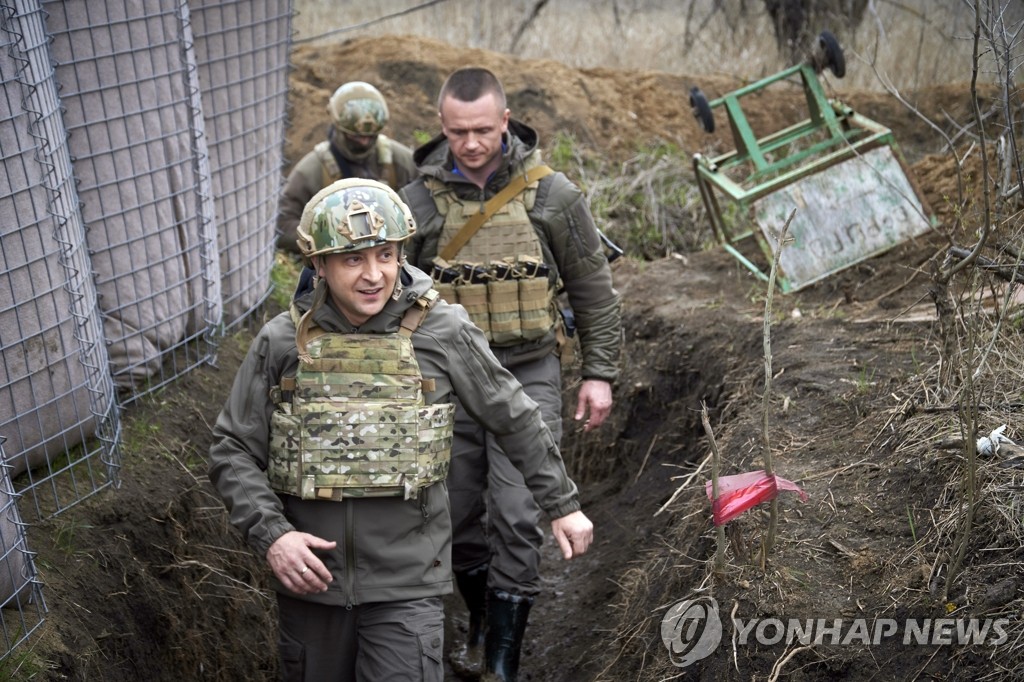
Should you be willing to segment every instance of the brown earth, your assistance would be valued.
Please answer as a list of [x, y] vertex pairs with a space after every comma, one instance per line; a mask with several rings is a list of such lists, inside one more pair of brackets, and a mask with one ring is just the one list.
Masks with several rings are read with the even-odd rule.
[[[521, 678], [535, 681], [657, 679], [767, 679], [778, 669], [789, 679], [968, 679], [999, 672], [1013, 658], [986, 646], [818, 645], [730, 645], [728, 617], [837, 618], [975, 617], [1010, 612], [1020, 622], [1019, 542], [980, 535], [968, 553], [971, 568], [943, 603], [938, 597], [945, 518], [957, 501], [948, 494], [961, 455], [934, 445], [938, 435], [959, 435], [955, 410], [932, 409], [919, 390], [937, 359], [927, 263], [945, 244], [937, 233], [899, 247], [793, 294], [774, 296], [771, 320], [772, 384], [767, 419], [763, 419], [765, 286], [720, 248], [649, 262], [622, 258], [613, 268], [625, 308], [625, 348], [614, 416], [598, 433], [584, 435], [569, 428], [563, 449], [597, 529], [596, 545], [581, 559], [564, 564], [549, 541], [544, 591], [532, 613]], [[32, 651], [52, 665], [35, 680], [271, 680], [275, 670], [273, 604], [263, 563], [246, 550], [205, 479], [204, 458], [213, 421], [250, 337], [245, 329], [225, 340], [215, 367], [200, 368], [125, 415], [126, 448], [123, 484], [29, 530], [50, 612]], [[361, 78], [379, 85], [392, 107], [391, 135], [412, 145], [416, 131], [435, 131], [435, 94], [446, 72], [467, 62], [488, 66], [504, 77], [513, 113], [536, 127], [547, 142], [559, 131], [571, 132], [584, 152], [622, 161], [653, 140], [671, 141], [686, 152], [727, 148], [731, 141], [702, 133], [690, 113], [686, 92], [697, 83], [712, 98], [742, 83], [677, 75], [573, 69], [403, 36], [296, 49], [292, 117], [285, 153], [292, 161], [323, 136], [325, 100], [338, 83]], [[758, 468], [765, 422], [777, 472], [804, 487], [807, 503], [782, 495], [778, 541], [764, 565], [750, 558], [765, 525], [762, 507], [729, 524], [729, 565], [722, 576], [711, 575], [716, 540], [703, 487], [709, 468], [693, 473], [710, 449], [700, 417], [705, 404], [726, 474]], [[893, 128], [924, 194], [948, 224], [957, 175], [940, 136], [887, 94], [845, 92], [833, 81], [843, 102]], [[727, 626], [724, 642], [711, 656], [685, 671], [673, 665], [659, 629], [667, 609], [699, 588], [716, 598]], [[968, 121], [969, 89], [955, 83], [908, 96], [931, 121]], [[801, 93], [783, 91], [744, 105], [755, 129], [779, 128], [800, 110]], [[985, 416], [982, 430], [1020, 421], [1020, 394]], [[465, 615], [453, 597], [446, 645], [455, 643]], [[929, 436], [913, 439], [924, 417]]]

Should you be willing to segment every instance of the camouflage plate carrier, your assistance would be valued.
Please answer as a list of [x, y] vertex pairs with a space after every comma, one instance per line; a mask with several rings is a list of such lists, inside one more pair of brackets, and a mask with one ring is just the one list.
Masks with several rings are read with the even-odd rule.
[[273, 390], [278, 409], [272, 414], [268, 476], [273, 490], [307, 499], [338, 500], [349, 497], [416, 497], [419, 489], [445, 479], [449, 470], [455, 406], [447, 403], [426, 405], [422, 391], [432, 389], [433, 380], [423, 380], [409, 334], [340, 334], [317, 331], [306, 346], [308, 358], [301, 361], [295, 378], [286, 378]]

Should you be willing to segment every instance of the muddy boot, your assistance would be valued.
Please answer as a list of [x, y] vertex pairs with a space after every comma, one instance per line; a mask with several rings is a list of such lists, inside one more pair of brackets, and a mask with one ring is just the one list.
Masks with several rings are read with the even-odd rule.
[[485, 652], [486, 672], [483, 679], [489, 682], [516, 682], [518, 674], [521, 647], [529, 613], [533, 601], [532, 597], [516, 595], [501, 591], [493, 591], [488, 594], [487, 609], [487, 630], [485, 640]]
[[464, 572], [455, 572], [455, 581], [469, 612], [468, 631], [466, 641], [450, 654], [449, 661], [453, 670], [461, 677], [468, 679], [479, 679], [484, 670], [484, 624], [486, 605], [487, 564]]

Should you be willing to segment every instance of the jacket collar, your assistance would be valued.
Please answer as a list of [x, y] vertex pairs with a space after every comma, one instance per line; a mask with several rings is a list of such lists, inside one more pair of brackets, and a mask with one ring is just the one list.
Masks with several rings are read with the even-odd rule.
[[[328, 295], [326, 302], [313, 313], [313, 322], [327, 333], [394, 333], [399, 330], [401, 320], [407, 310], [425, 293], [432, 287], [432, 281], [428, 275], [411, 265], [404, 264], [399, 274], [402, 290], [398, 298], [389, 298], [382, 311], [358, 327], [351, 324], [333, 304], [332, 299]], [[308, 310], [312, 302], [313, 292], [306, 292], [294, 302], [301, 315]]]
[[[503, 140], [502, 164], [488, 180], [486, 189], [499, 188], [508, 184], [513, 170], [522, 165], [525, 161], [538, 147], [539, 137], [535, 129], [526, 124], [514, 119], [510, 119], [508, 129]], [[476, 186], [455, 169], [455, 164], [446, 138], [442, 133], [414, 151], [414, 160], [420, 173], [456, 187], [479, 191]]]

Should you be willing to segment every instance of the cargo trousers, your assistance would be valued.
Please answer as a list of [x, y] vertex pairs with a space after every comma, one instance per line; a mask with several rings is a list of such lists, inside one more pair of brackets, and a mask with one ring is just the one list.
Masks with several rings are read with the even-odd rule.
[[374, 682], [380, 680], [401, 680], [411, 682], [443, 682], [443, 606], [440, 596], [401, 601], [363, 604], [350, 607], [321, 604], [294, 598], [278, 593], [280, 681], [285, 682]]
[[[452, 565], [456, 572], [471, 571], [489, 563], [487, 589], [532, 596], [540, 592], [540, 550], [545, 536], [539, 525], [541, 513], [520, 473], [505, 455], [493, 437], [468, 416], [460, 405], [456, 410], [451, 467], [447, 478], [453, 528]], [[500, 348], [493, 348], [496, 357], [521, 383], [527, 395], [539, 404], [544, 422], [548, 425], [556, 443], [560, 443], [562, 432], [561, 364], [557, 355], [551, 354], [538, 359], [509, 367], [507, 354]]]

